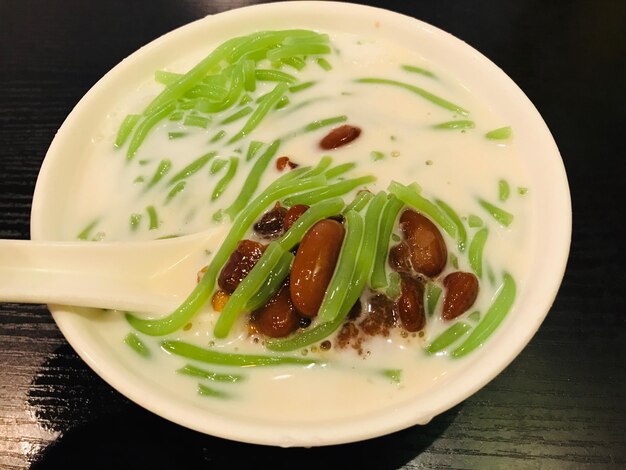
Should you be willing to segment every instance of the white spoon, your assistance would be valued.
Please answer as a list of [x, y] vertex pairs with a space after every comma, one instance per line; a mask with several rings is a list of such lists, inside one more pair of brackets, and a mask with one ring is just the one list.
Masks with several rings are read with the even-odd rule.
[[221, 243], [225, 235], [226, 227], [218, 227], [212, 230], [176, 238], [139, 242], [67, 242], [16, 240], [0, 240], [0, 302], [36, 303], [112, 309], [162, 315], [171, 312], [183, 301], [195, 286], [197, 270], [210, 261], [205, 251]]

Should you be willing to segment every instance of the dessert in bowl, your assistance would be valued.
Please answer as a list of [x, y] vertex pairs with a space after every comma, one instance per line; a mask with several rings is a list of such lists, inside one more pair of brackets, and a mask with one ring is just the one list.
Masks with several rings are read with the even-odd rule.
[[32, 220], [32, 239], [103, 241], [136, 241], [175, 237], [213, 229], [217, 233], [197, 255], [194, 271], [180, 280], [181, 306], [169, 315], [49, 306], [56, 322], [77, 353], [113, 387], [145, 408], [192, 429], [233, 440], [281, 446], [318, 446], [362, 440], [426, 422], [470, 396], [504, 369], [532, 338], [553, 302], [566, 265], [571, 227], [569, 192], [560, 154], [545, 124], [527, 97], [497, 66], [462, 41], [419, 20], [381, 9], [335, 2], [282, 2], [238, 9], [196, 21], [153, 41], [116, 66], [87, 93], [59, 130], [44, 161], [35, 192]]

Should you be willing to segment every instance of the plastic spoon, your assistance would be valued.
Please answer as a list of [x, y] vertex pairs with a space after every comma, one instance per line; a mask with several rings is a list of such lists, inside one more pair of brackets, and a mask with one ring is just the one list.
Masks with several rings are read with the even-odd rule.
[[206, 250], [223, 240], [227, 229], [219, 227], [212, 230], [176, 238], [139, 242], [66, 242], [19, 240], [0, 240], [0, 302], [55, 304], [131, 311], [153, 315], [169, 313], [184, 300], [195, 285], [197, 271], [209, 262]]

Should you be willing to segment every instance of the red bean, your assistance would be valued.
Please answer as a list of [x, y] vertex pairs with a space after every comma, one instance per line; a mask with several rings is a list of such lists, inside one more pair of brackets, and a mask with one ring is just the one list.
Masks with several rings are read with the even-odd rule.
[[228, 293], [232, 293], [259, 260], [266, 247], [260, 243], [250, 240], [243, 240], [238, 243], [236, 250], [231, 255], [223, 267], [218, 279], [218, 284], [220, 288]]
[[402, 241], [402, 242], [392, 247], [389, 253], [389, 264], [391, 268], [400, 273], [412, 274], [411, 255], [409, 246], [406, 241]]
[[431, 277], [435, 277], [443, 271], [447, 261], [447, 249], [442, 234], [432, 221], [414, 210], [409, 209], [404, 211], [400, 218], [400, 225], [409, 249], [411, 264], [414, 270], [418, 273]]
[[281, 171], [285, 169], [287, 166], [291, 169], [295, 169], [299, 166], [298, 164], [290, 160], [290, 158], [286, 156], [281, 156], [283, 157], [279, 157], [276, 161], [276, 166], [277, 170]]
[[253, 326], [262, 334], [273, 338], [286, 336], [298, 329], [300, 322], [300, 317], [296, 312], [290, 297], [289, 287], [285, 284], [274, 297], [269, 300], [267, 304], [253, 314]]
[[454, 272], [447, 275], [444, 279], [443, 283], [446, 290], [444, 298], [442, 317], [445, 320], [450, 320], [459, 316], [468, 310], [474, 303], [477, 297], [479, 289], [479, 283], [478, 279], [474, 274], [465, 272]]
[[277, 203], [275, 207], [263, 214], [260, 220], [255, 223], [253, 227], [255, 232], [263, 238], [266, 239], [275, 239], [282, 235], [284, 231], [284, 220], [288, 211], [278, 203]]
[[309, 207], [308, 205], [298, 204], [291, 207], [287, 212], [284, 218], [283, 224], [283, 228], [286, 232], [295, 222]]
[[405, 275], [401, 275], [401, 294], [395, 303], [395, 309], [404, 329], [410, 332], [416, 332], [421, 330], [425, 325], [425, 313], [423, 300], [424, 296], [424, 284], [419, 280]]
[[343, 125], [333, 129], [321, 140], [320, 145], [321, 149], [329, 150], [337, 148], [341, 146], [346, 145], [356, 139], [361, 134], [361, 129], [357, 127], [349, 125]]
[[339, 222], [329, 219], [325, 219], [318, 222], [310, 228], [304, 236], [299, 246], [294, 259], [290, 276], [290, 290], [292, 300], [297, 310], [301, 315], [311, 318], [317, 315], [328, 285], [332, 277], [341, 248], [345, 232], [344, 228]]

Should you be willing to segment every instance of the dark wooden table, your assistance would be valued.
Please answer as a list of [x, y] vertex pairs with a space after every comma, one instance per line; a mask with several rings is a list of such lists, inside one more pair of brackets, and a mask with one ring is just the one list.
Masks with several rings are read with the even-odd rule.
[[[526, 93], [544, 117], [562, 153], [571, 186], [574, 216], [571, 256], [561, 290], [543, 326], [522, 354], [484, 389], [428, 424], [369, 441], [315, 449], [281, 449], [230, 442], [190, 431], [143, 410], [110, 388], [80, 360], [59, 332], [44, 305], [0, 304], [0, 469], [49, 468], [241, 468], [433, 468], [626, 468], [625, 344], [626, 304], [624, 197], [625, 117], [626, 1], [553, 1], [408, 1], [398, 2], [368, 1], [418, 18], [460, 37], [499, 65]], [[167, 31], [205, 15], [252, 3], [243, 0], [67, 1], [0, 0], [0, 238], [29, 239], [29, 215], [31, 199], [40, 164], [59, 126], [83, 94], [109, 69], [133, 51]]]

